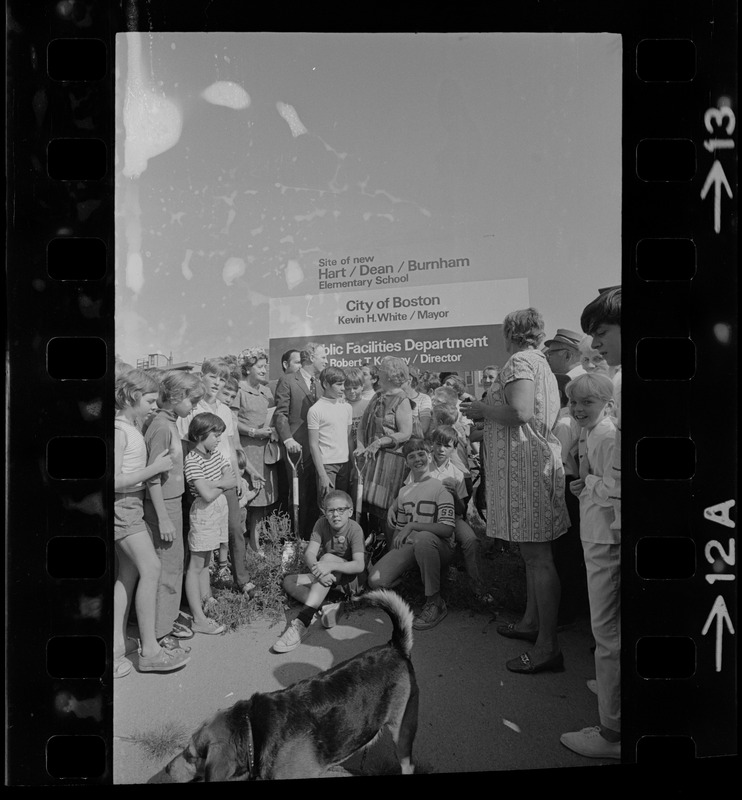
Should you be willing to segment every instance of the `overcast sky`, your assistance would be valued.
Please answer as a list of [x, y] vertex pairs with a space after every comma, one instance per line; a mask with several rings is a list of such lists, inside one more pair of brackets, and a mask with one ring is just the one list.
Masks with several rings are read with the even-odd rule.
[[418, 284], [452, 283], [452, 291], [466, 291], [466, 283], [493, 279], [528, 278], [529, 301], [544, 314], [548, 333], [560, 326], [579, 330], [579, 313], [601, 287], [620, 283], [621, 93], [621, 37], [615, 34], [137, 34], [117, 36], [117, 72], [116, 351], [129, 363], [154, 351], [191, 361], [268, 344], [268, 302], [271, 297], [317, 294], [319, 260], [373, 255], [377, 264], [404, 260], [469, 259], [467, 269], [441, 270], [414, 277]]

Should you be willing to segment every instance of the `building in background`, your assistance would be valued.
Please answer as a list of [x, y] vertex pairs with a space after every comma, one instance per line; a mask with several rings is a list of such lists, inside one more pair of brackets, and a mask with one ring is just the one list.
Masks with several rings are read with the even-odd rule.
[[138, 359], [135, 366], [139, 369], [155, 368], [164, 369], [175, 369], [195, 373], [200, 373], [201, 363], [188, 361], [174, 362], [172, 352], [169, 357], [159, 353], [154, 353]]

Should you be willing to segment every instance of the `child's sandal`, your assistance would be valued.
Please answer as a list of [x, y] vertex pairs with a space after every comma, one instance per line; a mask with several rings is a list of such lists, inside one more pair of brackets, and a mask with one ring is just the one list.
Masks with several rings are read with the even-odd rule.
[[224, 632], [226, 629], [226, 625], [219, 625], [214, 619], [208, 619], [207, 624], [202, 626], [198, 623], [194, 622], [193, 629], [194, 633], [198, 633], [210, 635], [218, 635]]
[[[209, 596], [203, 600], [203, 611], [207, 616], [214, 611], [218, 604], [216, 600], [213, 596]], [[195, 625], [192, 629], [195, 630]]]

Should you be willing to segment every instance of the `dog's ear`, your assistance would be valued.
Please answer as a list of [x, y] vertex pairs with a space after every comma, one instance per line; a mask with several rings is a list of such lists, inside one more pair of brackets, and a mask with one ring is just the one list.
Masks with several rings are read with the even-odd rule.
[[204, 781], [209, 782], [220, 782], [232, 780], [238, 770], [237, 756], [235, 748], [231, 743], [224, 741], [212, 741], [209, 747], [204, 767]]

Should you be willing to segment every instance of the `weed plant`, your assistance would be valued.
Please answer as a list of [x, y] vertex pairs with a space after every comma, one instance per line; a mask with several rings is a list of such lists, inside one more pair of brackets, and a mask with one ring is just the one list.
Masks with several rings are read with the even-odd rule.
[[[228, 631], [233, 631], [260, 618], [276, 623], [284, 621], [287, 598], [282, 585], [285, 573], [306, 571], [298, 544], [292, 530], [291, 518], [287, 513], [278, 511], [271, 514], [258, 524], [258, 536], [260, 544], [260, 553], [246, 547], [246, 564], [251, 582], [256, 586], [252, 598], [234, 591], [231, 580], [214, 580], [211, 591], [218, 602], [212, 616], [221, 624], [225, 624]], [[294, 543], [294, 553], [286, 560], [283, 555], [284, 545]]]
[[[234, 591], [231, 579], [212, 578], [212, 592], [218, 603], [211, 615], [230, 632], [261, 619], [268, 619], [272, 624], [284, 623], [290, 601], [283, 588], [283, 578], [287, 573], [308, 571], [302, 559], [302, 550], [292, 530], [291, 516], [283, 511], [275, 511], [258, 524], [260, 553], [246, 547], [246, 563], [251, 580], [255, 587], [252, 598]], [[442, 593], [450, 608], [469, 610], [473, 613], [493, 613], [502, 607], [514, 612], [523, 612], [526, 598], [525, 569], [516, 544], [504, 549], [492, 548], [492, 541], [485, 537], [485, 523], [470, 503], [468, 521], [480, 540], [480, 571], [486, 589], [492, 599], [488, 602], [481, 601], [472, 592], [458, 551], [452, 568], [443, 573]], [[410, 570], [394, 589], [415, 607], [421, 607], [426, 599], [418, 570]], [[379, 543], [384, 541], [384, 532], [375, 530], [376, 543], [369, 554], [372, 560], [378, 560], [382, 553]], [[294, 543], [294, 552], [286, 559], [283, 548], [290, 543]], [[328, 600], [342, 599], [331, 592]]]
[[183, 724], [169, 721], [158, 724], [148, 731], [137, 731], [132, 736], [120, 738], [133, 742], [139, 746], [148, 760], [154, 762], [160, 761], [172, 754], [185, 748], [190, 738], [190, 734]]

